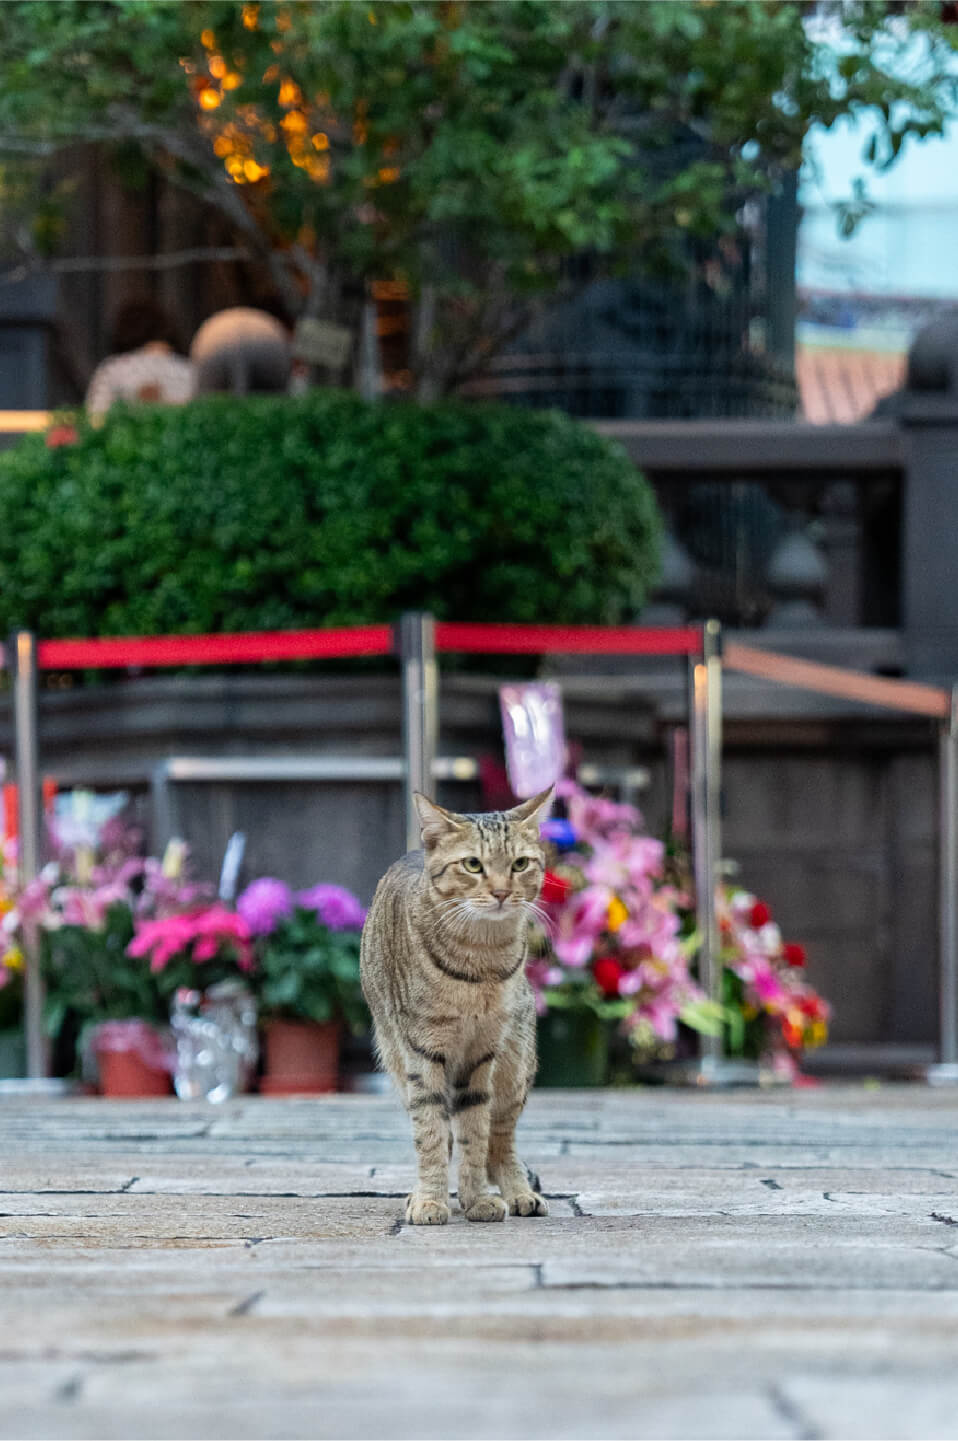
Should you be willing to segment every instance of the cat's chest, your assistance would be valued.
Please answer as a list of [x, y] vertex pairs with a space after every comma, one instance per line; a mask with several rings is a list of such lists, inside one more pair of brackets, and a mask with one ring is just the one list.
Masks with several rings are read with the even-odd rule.
[[433, 993], [427, 997], [420, 1011], [438, 1028], [459, 1036], [467, 1042], [477, 1035], [503, 1028], [517, 1004], [514, 985], [508, 984], [450, 985], [446, 984], [440, 994]]

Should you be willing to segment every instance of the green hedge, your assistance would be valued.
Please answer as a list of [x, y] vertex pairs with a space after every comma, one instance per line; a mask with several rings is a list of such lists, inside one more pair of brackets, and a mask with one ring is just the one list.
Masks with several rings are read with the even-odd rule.
[[391, 619], [407, 607], [455, 619], [615, 623], [634, 617], [657, 570], [659, 518], [651, 490], [620, 449], [564, 415], [465, 403], [370, 405], [351, 393], [318, 391], [300, 399], [211, 397], [179, 409], [151, 407], [113, 412], [102, 430], [82, 428], [77, 443], [53, 448], [34, 436], [0, 456], [0, 606], [3, 629], [28, 626], [43, 636], [172, 633], [306, 627]]

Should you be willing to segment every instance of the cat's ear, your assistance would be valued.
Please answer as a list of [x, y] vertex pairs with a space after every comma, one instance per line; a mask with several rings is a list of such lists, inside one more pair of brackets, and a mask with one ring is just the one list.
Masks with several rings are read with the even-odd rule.
[[427, 847], [436, 843], [441, 839], [452, 835], [466, 824], [464, 818], [446, 810], [428, 799], [419, 792], [413, 792], [413, 799], [419, 819], [423, 844]]
[[518, 823], [533, 822], [538, 826], [547, 819], [555, 796], [555, 782], [548, 788], [505, 813], [506, 820]]

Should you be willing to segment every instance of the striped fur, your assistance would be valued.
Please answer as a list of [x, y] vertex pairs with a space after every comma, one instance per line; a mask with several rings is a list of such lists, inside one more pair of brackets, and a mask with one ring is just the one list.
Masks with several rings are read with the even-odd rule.
[[538, 826], [552, 799], [552, 788], [510, 811], [476, 815], [455, 815], [416, 795], [424, 848], [393, 864], [377, 888], [362, 935], [361, 969], [363, 989], [372, 1013], [379, 1059], [391, 1075], [410, 1115], [418, 1165], [417, 1186], [407, 1201], [406, 1218], [414, 1224], [440, 1224], [448, 1221], [449, 1170], [454, 1144], [458, 1153], [458, 1201], [469, 1220], [502, 1220], [508, 1211], [520, 1215], [547, 1215], [547, 1203], [532, 1187], [515, 1151], [514, 1131], [536, 1071], [534, 999], [524, 971], [528, 929], [545, 871]]

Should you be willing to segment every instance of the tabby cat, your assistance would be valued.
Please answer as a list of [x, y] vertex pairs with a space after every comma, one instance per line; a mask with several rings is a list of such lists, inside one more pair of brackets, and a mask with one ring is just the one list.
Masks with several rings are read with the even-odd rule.
[[362, 986], [373, 1016], [377, 1053], [396, 1084], [412, 1122], [418, 1166], [417, 1184], [406, 1204], [406, 1219], [413, 1224], [443, 1224], [449, 1220], [449, 1169], [454, 1141], [458, 1152], [458, 1202], [470, 1221], [503, 1221], [507, 1211], [521, 1216], [548, 1215], [547, 1202], [533, 1187], [516, 1154], [514, 1132], [536, 1070], [534, 997], [525, 975], [528, 927], [542, 884], [545, 863], [538, 830], [554, 795], [552, 787], [509, 811], [475, 815], [453, 814], [416, 793], [423, 848], [394, 863], [379, 883], [363, 930], [361, 956]]

